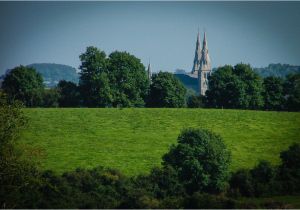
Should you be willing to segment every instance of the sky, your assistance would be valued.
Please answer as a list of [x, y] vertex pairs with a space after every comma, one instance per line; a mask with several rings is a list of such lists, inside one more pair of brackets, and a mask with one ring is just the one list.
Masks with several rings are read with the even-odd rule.
[[0, 2], [0, 74], [11, 68], [20, 65], [27, 65], [33, 63], [52, 63], [65, 64], [78, 68], [80, 64], [79, 55], [84, 52], [87, 46], [95, 46], [109, 54], [115, 50], [128, 52], [141, 59], [142, 63], [147, 66], [150, 60], [153, 71], [172, 71], [179, 69], [192, 70], [196, 38], [199, 29], [202, 40], [204, 31], [206, 31], [209, 51], [213, 68], [227, 64], [234, 65], [241, 62], [250, 64], [255, 67], [262, 67], [272, 63], [285, 63], [300, 66], [300, 2]]

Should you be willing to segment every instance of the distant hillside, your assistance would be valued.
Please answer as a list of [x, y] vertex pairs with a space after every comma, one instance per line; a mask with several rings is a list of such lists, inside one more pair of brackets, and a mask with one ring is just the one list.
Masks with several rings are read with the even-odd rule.
[[77, 74], [76, 69], [70, 66], [66, 65], [59, 64], [41, 63], [36, 63], [34, 64], [27, 65], [36, 69], [36, 71], [40, 73], [43, 77], [45, 86], [48, 87], [53, 87], [58, 84], [60, 80], [72, 81], [73, 82], [78, 83], [79, 77], [78, 72]]
[[264, 77], [273, 76], [280, 77], [284, 77], [289, 74], [292, 73], [300, 73], [300, 66], [295, 66], [287, 64], [269, 64], [268, 67], [260, 68], [254, 68], [254, 71], [258, 73], [260, 76]]
[[180, 80], [186, 88], [194, 90], [197, 94], [198, 92], [198, 83], [197, 78], [190, 77], [189, 75], [183, 74], [174, 74], [174, 76]]

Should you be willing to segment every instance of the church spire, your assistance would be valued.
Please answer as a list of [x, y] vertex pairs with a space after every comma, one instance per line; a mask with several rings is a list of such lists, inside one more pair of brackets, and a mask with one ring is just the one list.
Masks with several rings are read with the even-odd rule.
[[202, 53], [201, 51], [202, 56], [201, 56], [199, 73], [198, 77], [199, 85], [199, 89], [200, 95], [205, 95], [206, 90], [208, 90], [208, 82], [209, 76], [210, 76], [212, 71], [210, 57], [208, 52], [208, 48], [207, 41], [206, 32], [204, 32], [203, 44]]
[[198, 31], [196, 45], [194, 60], [193, 65], [192, 74], [196, 74], [197, 76], [198, 72], [200, 65], [201, 53], [200, 38], [199, 29]]
[[202, 55], [200, 63], [200, 67], [202, 70], [204, 66], [205, 68], [206, 69], [211, 69], [210, 57], [208, 51], [208, 47], [207, 43], [206, 32], [204, 32], [203, 45], [202, 51]]
[[147, 75], [150, 82], [152, 77], [151, 67], [150, 60], [149, 62], [147, 71]]

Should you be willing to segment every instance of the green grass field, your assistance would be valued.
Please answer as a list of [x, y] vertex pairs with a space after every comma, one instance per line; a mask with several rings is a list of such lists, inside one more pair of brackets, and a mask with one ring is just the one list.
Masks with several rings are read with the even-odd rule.
[[29, 124], [22, 134], [19, 146], [26, 151], [27, 155], [40, 162], [40, 167], [44, 169], [50, 169], [60, 173], [80, 167], [88, 168], [100, 165], [115, 168], [128, 175], [135, 175], [149, 172], [152, 167], [160, 165], [162, 155], [166, 153], [172, 143], [176, 143], [177, 137], [181, 130], [186, 127], [200, 127], [209, 129], [221, 135], [232, 154], [231, 170], [235, 170], [244, 167], [253, 167], [261, 159], [266, 159], [275, 164], [279, 162], [279, 153], [294, 142], [300, 143], [300, 113], [274, 112], [206, 109], [148, 109], [144, 108], [138, 109], [99, 109], [77, 108], [64, 109], [60, 108], [36, 108], [23, 110], [29, 119]]

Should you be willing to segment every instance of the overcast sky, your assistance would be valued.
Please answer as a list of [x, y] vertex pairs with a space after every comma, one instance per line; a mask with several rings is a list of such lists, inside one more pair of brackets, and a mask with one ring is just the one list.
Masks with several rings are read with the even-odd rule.
[[138, 57], [146, 66], [150, 58], [154, 71], [162, 70], [167, 71], [173, 71], [178, 68], [190, 71], [192, 67], [197, 32], [199, 27], [203, 39], [203, 30], [207, 32], [208, 45], [213, 67], [227, 64], [248, 63], [256, 67], [266, 66], [270, 63], [286, 63], [296, 65], [300, 65], [300, 2], [0, 2], [0, 71], [1, 75], [6, 69], [20, 65], [45, 62], [64, 64], [78, 68], [80, 64], [79, 55], [84, 52], [87, 46], [95, 46], [103, 50], [108, 54], [115, 50], [126, 51]]

